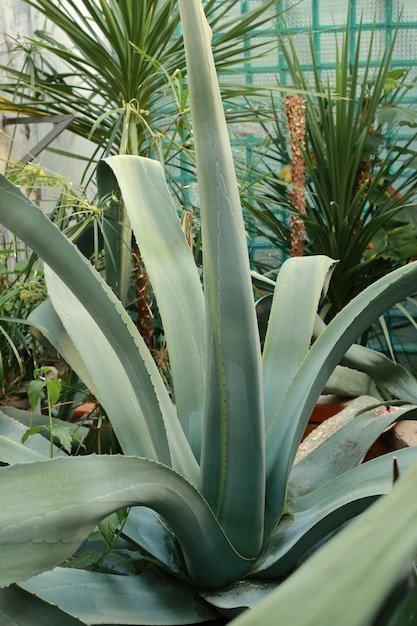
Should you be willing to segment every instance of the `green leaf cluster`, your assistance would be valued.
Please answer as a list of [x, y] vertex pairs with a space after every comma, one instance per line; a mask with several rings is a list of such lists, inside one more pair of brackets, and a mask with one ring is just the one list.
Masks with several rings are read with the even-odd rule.
[[[305, 146], [302, 150], [306, 180], [305, 196], [307, 213], [303, 218], [306, 238], [304, 250], [306, 254], [324, 254], [339, 260], [328, 291], [329, 319], [364, 288], [375, 280], [417, 256], [417, 232], [415, 226], [415, 202], [417, 187], [415, 140], [415, 110], [412, 102], [408, 105], [408, 93], [413, 84], [409, 71], [403, 68], [392, 68], [391, 61], [397, 40], [398, 28], [393, 30], [392, 42], [380, 53], [376, 30], [365, 31], [360, 25], [354, 39], [347, 26], [343, 32], [334, 31], [335, 64], [331, 71], [322, 70], [313, 31], [309, 31], [309, 60], [313, 66], [310, 78], [305, 71], [297, 46], [297, 35], [284, 30], [278, 34], [280, 47], [288, 69], [292, 85], [302, 93], [305, 107]], [[266, 153], [270, 176], [266, 178], [258, 203], [248, 207], [257, 217], [262, 233], [282, 247], [288, 248], [290, 235], [289, 216], [297, 210], [291, 203], [291, 158], [285, 117], [279, 102], [273, 97], [276, 113], [271, 125], [265, 127], [268, 138]]]

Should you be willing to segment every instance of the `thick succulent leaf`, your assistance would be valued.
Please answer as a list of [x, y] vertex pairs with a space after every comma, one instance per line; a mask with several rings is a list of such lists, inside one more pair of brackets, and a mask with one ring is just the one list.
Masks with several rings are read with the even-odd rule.
[[[49, 417], [47, 416], [7, 406], [1, 406], [0, 413], [0, 462], [7, 464], [13, 464], [47, 459], [51, 456], [49, 421]], [[70, 428], [76, 432], [81, 439], [87, 432], [85, 428], [54, 418], [53, 422], [54, 426]], [[33, 427], [40, 428], [40, 432], [31, 434], [23, 444], [22, 439], [28, 429]], [[57, 445], [53, 445], [52, 449], [54, 457], [67, 455]]]
[[354, 344], [347, 352], [342, 361], [345, 365], [359, 370], [368, 374], [378, 386], [388, 391], [394, 398], [398, 398], [410, 402], [417, 403], [417, 380], [406, 368], [399, 363], [396, 363], [383, 354], [360, 345]]
[[417, 500], [414, 496], [417, 488], [417, 463], [414, 463], [394, 486], [390, 494], [382, 498], [333, 538], [284, 582], [264, 601], [232, 622], [233, 626], [275, 626], [278, 618], [284, 624], [332, 626], [362, 626], [372, 623], [389, 594], [403, 578], [417, 551], [417, 535], [415, 531], [415, 521], [417, 514]]
[[212, 605], [219, 609], [222, 614], [231, 618], [239, 611], [246, 608], [252, 608], [258, 604], [274, 590], [277, 585], [276, 581], [244, 580], [240, 580], [233, 584], [220, 590], [202, 592], [202, 596]]
[[0, 565], [0, 586], [22, 580], [60, 564], [74, 553], [100, 520], [119, 509], [136, 505], [152, 508], [163, 517], [180, 544], [188, 573], [198, 587], [219, 587], [230, 583], [241, 576], [250, 567], [250, 562], [240, 556], [233, 548], [203, 497], [189, 482], [170, 468], [151, 460], [124, 456], [87, 456], [62, 458], [16, 465], [0, 469], [0, 499], [3, 511], [0, 533], [1, 558]]
[[86, 624], [55, 607], [37, 598], [21, 589], [16, 586], [0, 589], [0, 621], [3, 626], [58, 626], [82, 626]]
[[168, 624], [192, 624], [210, 620], [218, 617], [217, 612], [188, 585], [167, 576], [152, 567], [148, 567], [142, 574], [133, 576], [124, 576], [67, 568], [57, 568], [38, 575], [20, 584], [19, 587], [58, 607], [70, 615], [92, 625], [99, 624], [137, 625]]
[[372, 393], [379, 396], [377, 389], [370, 376], [369, 376], [363, 372], [344, 366], [337, 366], [326, 383], [323, 393], [326, 394], [332, 394], [341, 397], [350, 397], [352, 398]]
[[169, 465], [170, 457], [164, 418], [162, 414], [160, 399], [155, 390], [156, 386], [162, 389], [162, 382], [158, 371], [150, 356], [146, 357], [146, 364], [140, 356], [146, 354], [147, 349], [135, 326], [109, 287], [78, 250], [43, 213], [40, 209], [22, 194], [20, 190], [8, 181], [5, 177], [0, 176], [0, 222], [39, 255], [62, 280], [89, 313], [90, 318], [97, 322], [124, 367], [131, 384], [146, 405], [145, 417], [152, 441], [152, 448], [144, 451], [145, 456], [153, 457]]
[[127, 519], [123, 527], [123, 535], [129, 538], [130, 541], [136, 543], [140, 549], [148, 554], [154, 559], [162, 564], [172, 573], [178, 578], [188, 579], [183, 560], [180, 548], [173, 535], [161, 518], [151, 509], [144, 507], [133, 507], [130, 511]]
[[327, 380], [348, 349], [367, 327], [386, 310], [408, 295], [414, 292], [417, 275], [417, 262], [413, 262], [392, 272], [374, 283], [355, 298], [339, 313], [319, 336], [313, 344], [301, 365], [275, 415], [267, 434], [266, 450], [267, 466], [267, 519], [266, 528], [272, 530], [281, 516], [285, 497], [287, 477], [310, 415]]
[[167, 342], [178, 416], [198, 459], [200, 455], [204, 402], [204, 369], [206, 365], [206, 334], [204, 300], [200, 278], [189, 246], [184, 235], [159, 162], [142, 157], [118, 156], [109, 158], [98, 166], [99, 192], [101, 180], [116, 177], [123, 199], [158, 305]]
[[52, 345], [77, 374], [89, 390], [93, 391], [94, 385], [87, 368], [79, 353], [76, 349], [73, 342], [66, 331], [50, 300], [46, 300], [32, 311], [28, 317], [28, 322]]
[[325, 256], [316, 257], [295, 257], [287, 260], [281, 268], [277, 278], [268, 324], [263, 353], [263, 369], [266, 430], [267, 430], [293, 378], [310, 347], [319, 303], [322, 293], [326, 291], [331, 272], [336, 262]]
[[394, 422], [401, 419], [417, 419], [417, 407], [408, 405], [399, 407], [379, 405], [366, 412], [361, 413], [343, 425], [327, 438], [311, 452], [293, 466], [289, 477], [287, 494], [291, 498], [300, 496], [335, 478], [341, 474], [358, 465], [378, 437]]
[[127, 213], [125, 204], [118, 196], [112, 180], [107, 178], [103, 180], [99, 178], [98, 192], [100, 198], [106, 198], [106, 206], [101, 226], [103, 238], [104, 253], [106, 261], [104, 269], [106, 282], [110, 285], [122, 303], [125, 305], [130, 284], [132, 256], [132, 230]]
[[365, 395], [351, 399], [341, 411], [325, 419], [322, 423], [317, 425], [308, 435], [304, 437], [299, 447], [294, 461], [294, 465], [312, 452], [324, 441], [333, 434], [340, 428], [354, 419], [358, 415], [372, 407], [376, 406], [382, 402], [380, 398], [369, 395]]
[[12, 419], [0, 411], [0, 461], [5, 464], [10, 464], [27, 462], [37, 460], [42, 460], [50, 457], [50, 444], [41, 434], [33, 434], [23, 445], [22, 438], [27, 430], [26, 426]]
[[[1, 405], [1, 412], [10, 418], [25, 426], [26, 429], [33, 426], [37, 427], [40, 426], [49, 426], [49, 416], [44, 414], [37, 413], [11, 406]], [[71, 427], [82, 438], [88, 433], [89, 429], [57, 418], [53, 418], [54, 425]], [[49, 440], [49, 436], [46, 429], [41, 429], [40, 433], [45, 438]]]
[[417, 446], [396, 451], [395, 454], [386, 454], [354, 468], [306, 495], [287, 501], [286, 513], [266, 544], [264, 551], [256, 563], [254, 571], [261, 577], [279, 577], [288, 572], [297, 562], [302, 557], [319, 542], [336, 530], [344, 523], [363, 511], [378, 497], [391, 491], [393, 483], [393, 470], [394, 456], [397, 461], [400, 473], [404, 472], [417, 458]]
[[208, 391], [201, 464], [201, 489], [238, 550], [249, 557], [256, 555], [262, 543], [265, 481], [264, 454], [264, 432], [260, 345], [255, 313], [245, 230], [229, 137], [211, 47], [211, 31], [207, 23], [200, 0], [180, 0], [179, 4], [183, 29], [197, 166], [201, 213], [204, 265], [204, 277], [210, 358], [207, 386]]
[[[417, 380], [406, 368], [399, 363], [394, 362], [383, 354], [379, 352], [358, 344], [354, 344], [348, 349], [341, 362], [346, 366], [353, 368], [369, 375], [378, 386], [387, 391], [394, 397], [413, 403], [417, 402]], [[318, 315], [316, 319], [314, 332], [317, 337], [327, 327]]]
[[[106, 410], [121, 446], [125, 454], [147, 456], [154, 459], [158, 459], [158, 450], [153, 446], [158, 432], [152, 432], [154, 406], [152, 402], [155, 395], [148, 396], [145, 389], [134, 386], [126, 370], [124, 362], [97, 321], [57, 276], [46, 266], [45, 273], [51, 301], [75, 347], [83, 361], [93, 384], [92, 391]], [[154, 371], [156, 366], [143, 342], [139, 342], [138, 360], [142, 358], [146, 369], [153, 373], [152, 378], [162, 411], [168, 442], [171, 465], [196, 484], [198, 480], [198, 466], [176, 416], [175, 409], [159, 375]]]

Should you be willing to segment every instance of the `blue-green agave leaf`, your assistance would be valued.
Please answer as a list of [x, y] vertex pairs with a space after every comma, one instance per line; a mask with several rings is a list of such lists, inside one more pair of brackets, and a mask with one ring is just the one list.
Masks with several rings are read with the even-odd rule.
[[140, 575], [126, 576], [59, 567], [38, 575], [20, 584], [19, 587], [58, 607], [70, 615], [90, 625], [107, 624], [129, 625], [144, 624], [193, 624], [214, 619], [220, 615], [189, 585], [166, 576], [163, 572], [151, 567], [146, 568]]
[[247, 608], [252, 608], [258, 604], [276, 588], [276, 581], [246, 580], [241, 580], [220, 590], [208, 591], [202, 592], [202, 596], [206, 599], [214, 606], [220, 610], [222, 614], [232, 618], [238, 612]]
[[50, 457], [50, 444], [41, 434], [35, 434], [28, 438], [26, 442], [22, 444], [22, 438], [27, 431], [27, 427], [6, 415], [0, 411], [0, 459], [2, 463], [7, 464], [22, 463], [37, 460], [43, 460]]
[[[375, 383], [383, 389], [387, 391], [393, 396], [413, 403], [417, 402], [417, 380], [404, 366], [397, 362], [393, 361], [383, 354], [377, 351], [358, 344], [353, 344], [347, 351], [341, 362], [346, 366], [367, 374], [368, 374]], [[317, 337], [326, 328], [326, 324], [317, 315], [314, 332]]]
[[23, 580], [60, 564], [72, 555], [100, 521], [111, 513], [125, 507], [138, 505], [154, 509], [165, 521], [174, 534], [181, 548], [189, 577], [197, 587], [208, 588], [228, 584], [240, 577], [251, 565], [250, 561], [240, 556], [231, 544], [207, 503], [195, 487], [171, 468], [151, 460], [125, 456], [91, 456], [81, 457], [65, 457], [0, 468], [0, 496], [3, 512], [0, 534], [0, 586]]
[[383, 354], [355, 343], [347, 352], [341, 362], [349, 367], [357, 369], [368, 374], [376, 384], [387, 390], [395, 398], [399, 398], [408, 402], [417, 403], [417, 380], [402, 364], [396, 363]]
[[204, 371], [206, 364], [206, 334], [204, 299], [199, 274], [166, 183], [160, 163], [154, 160], [137, 156], [114, 156], [99, 164], [98, 174], [99, 188], [101, 180], [116, 177], [131, 224], [158, 304], [168, 348], [178, 416], [198, 460], [201, 452], [201, 436], [204, 407]]
[[[46, 266], [45, 273], [51, 301], [86, 368], [93, 384], [92, 391], [106, 410], [124, 453], [158, 459], [158, 448], [154, 445], [157, 434], [153, 429], [153, 402], [156, 396], [162, 413], [169, 449], [170, 464], [197, 485], [198, 479], [198, 466], [176, 416], [175, 409], [153, 360], [143, 341], [137, 340], [137, 358], [145, 367], [153, 384], [152, 393], [148, 393], [147, 378], [142, 386], [133, 386], [125, 368], [125, 363], [101, 328], [100, 321], [93, 318], [80, 301], [50, 269]], [[120, 322], [129, 316], [122, 309]]]
[[89, 390], [93, 391], [94, 385], [87, 368], [79, 353], [76, 349], [73, 342], [66, 331], [50, 300], [46, 300], [33, 310], [28, 317], [28, 322], [52, 345], [77, 374]]
[[123, 528], [123, 535], [129, 538], [130, 541], [135, 543], [154, 559], [163, 565], [172, 573], [177, 577], [181, 579], [188, 578], [182, 556], [180, 547], [176, 541], [174, 536], [162, 519], [151, 509], [144, 507], [134, 507], [130, 509], [129, 514]]
[[293, 466], [289, 478], [287, 495], [292, 498], [302, 495], [333, 479], [359, 464], [377, 438], [393, 423], [401, 419], [417, 419], [417, 406], [387, 406], [379, 405], [366, 412], [362, 412], [342, 426], [318, 445], [315, 449]]
[[392, 488], [394, 477], [394, 456], [401, 474], [417, 459], [417, 447], [412, 447], [381, 456], [352, 469], [303, 496], [288, 500], [284, 517], [265, 545], [264, 551], [256, 563], [254, 570], [260, 577], [278, 577], [284, 575], [297, 564], [298, 560], [328, 535], [358, 514], [363, 512], [375, 499], [390, 492]]
[[58, 626], [87, 626], [87, 623], [73, 617], [62, 611], [55, 606], [51, 606], [48, 602], [44, 602], [30, 593], [26, 592], [16, 586], [0, 589], [0, 621], [3, 626]]
[[396, 270], [375, 282], [349, 303], [332, 321], [314, 342], [294, 378], [267, 432], [266, 460], [267, 464], [267, 517], [266, 528], [272, 530], [281, 516], [285, 498], [287, 478], [307, 423], [316, 402], [329, 377], [348, 349], [367, 327], [386, 310], [415, 290], [417, 275], [417, 261]]
[[295, 257], [287, 260], [281, 268], [277, 278], [269, 319], [262, 358], [263, 364], [264, 390], [266, 430], [274, 419], [278, 408], [293, 378], [310, 347], [320, 298], [326, 291], [331, 274], [336, 262], [324, 255], [314, 257]]
[[417, 500], [414, 496], [417, 489], [417, 462], [415, 462], [394, 485], [391, 493], [383, 497], [333, 538], [254, 609], [245, 613], [232, 622], [233, 626], [276, 626], [278, 616], [283, 624], [334, 626], [363, 626], [372, 623], [390, 593], [403, 578], [414, 560], [417, 549], [417, 535], [415, 531], [415, 521], [417, 514]]
[[155, 382], [160, 376], [156, 366], [152, 366], [150, 354], [146, 364], [139, 355], [146, 352], [146, 347], [133, 322], [109, 287], [80, 252], [43, 213], [40, 208], [35, 205], [4, 177], [0, 175], [0, 222], [39, 255], [44, 261], [63, 282], [89, 314], [90, 318], [99, 324], [101, 332], [105, 335], [113, 350], [123, 364], [131, 385], [143, 399], [147, 406], [144, 410], [152, 440], [152, 449], [148, 450], [146, 456], [154, 457], [170, 465], [170, 455], [164, 418], [161, 408], [160, 400], [155, 391]]
[[263, 527], [265, 475], [264, 460], [264, 425], [259, 336], [254, 308], [250, 269], [242, 211], [231, 149], [211, 46], [211, 33], [200, 0], [179, 0], [179, 4], [183, 29], [196, 155], [198, 188], [200, 197], [204, 268], [204, 282], [209, 348], [206, 413], [204, 427], [200, 487], [237, 549], [249, 557], [256, 555], [262, 543]]

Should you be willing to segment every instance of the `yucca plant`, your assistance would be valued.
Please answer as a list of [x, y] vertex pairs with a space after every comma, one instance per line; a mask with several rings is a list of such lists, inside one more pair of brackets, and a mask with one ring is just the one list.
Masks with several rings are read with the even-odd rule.
[[[8, 65], [0, 65], [3, 76], [0, 108], [2, 112], [41, 118], [47, 115], [75, 115], [68, 130], [92, 142], [96, 149], [87, 163], [83, 183], [88, 186], [94, 161], [100, 156], [112, 154], [134, 154], [157, 157], [164, 163], [171, 188], [184, 200], [183, 186], [177, 180], [194, 169], [193, 142], [189, 119], [188, 92], [185, 77], [185, 60], [178, 6], [176, 0], [85, 0], [78, 2], [74, 0], [23, 0], [45, 18], [45, 29], [36, 31], [35, 36], [17, 40], [15, 52], [23, 58], [20, 70]], [[235, 106], [244, 95], [256, 94], [257, 88], [247, 84], [242, 70], [242, 59], [250, 47], [253, 58], [269, 49], [264, 37], [254, 37], [254, 32], [266, 29], [277, 13], [275, 0], [268, 0], [245, 12], [241, 11], [240, 0], [228, 0], [220, 5], [217, 0], [206, 0], [204, 9], [216, 40], [216, 62], [218, 71], [224, 74], [222, 82], [223, 97], [229, 102], [232, 119], [237, 121], [253, 114]], [[103, 221], [103, 242], [106, 259], [106, 278], [125, 305], [131, 280], [131, 231], [124, 205], [110, 206]], [[50, 32], [51, 23], [58, 29], [56, 35]], [[234, 71], [233, 81], [228, 77]]]
[[[120, 189], [157, 298], [169, 350], [174, 396], [170, 395], [140, 334], [110, 287], [59, 230], [5, 178], [1, 179], [0, 220], [44, 259], [50, 301], [35, 311], [30, 320], [59, 350], [101, 402], [112, 423], [124, 455], [71, 457], [56, 449], [50, 459], [50, 443], [33, 434], [29, 446], [20, 441], [27, 429], [17, 416], [0, 416], [2, 467], [0, 471], [0, 585], [1, 611], [9, 620], [31, 622], [41, 616], [45, 623], [179, 624], [200, 622], [235, 613], [256, 603], [280, 584], [319, 542], [392, 488], [392, 455], [358, 466], [372, 441], [397, 418], [416, 415], [417, 382], [401, 368], [389, 367], [389, 384], [403, 400], [393, 407], [374, 397], [362, 397], [343, 415], [335, 434], [302, 458], [296, 456], [309, 415], [326, 381], [354, 340], [374, 317], [413, 290], [417, 277], [417, 264], [411, 264], [376, 282], [352, 301], [310, 345], [317, 326], [317, 307], [335, 261], [325, 256], [290, 259], [278, 276], [263, 352], [260, 347], [243, 218], [221, 98], [211, 48], [211, 35], [200, 0], [179, 0], [185, 42], [201, 204], [204, 265], [203, 284], [166, 186], [160, 163], [143, 157], [114, 156], [99, 165], [99, 187]], [[94, 537], [87, 539], [96, 526], [115, 528], [123, 563], [100, 571], [79, 569], [82, 557], [72, 558], [81, 545], [94, 546]], [[401, 473], [417, 456], [417, 450], [411, 448], [395, 454]], [[393, 589], [404, 572], [400, 566], [387, 573], [385, 590]], [[372, 594], [369, 611], [376, 615], [382, 600]], [[354, 349], [353, 357], [372, 370], [372, 362]], [[298, 610], [304, 589], [289, 603]]]
[[[132, 153], [147, 156], [165, 152], [164, 157], [169, 162], [167, 146], [174, 146], [173, 154], [185, 150], [185, 144], [192, 141], [188, 124], [188, 103], [185, 76], [185, 61], [178, 6], [176, 0], [101, 0], [97, 2], [84, 0], [80, 3], [73, 0], [23, 0], [45, 18], [45, 30], [38, 30], [33, 38], [27, 37], [16, 42], [16, 51], [22, 58], [22, 69], [16, 69], [8, 65], [2, 65], [2, 90], [7, 96], [0, 99], [0, 111], [35, 116], [75, 114], [69, 130], [97, 144], [97, 155]], [[239, 0], [227, 0], [221, 4], [216, 0], [206, 0], [204, 9], [216, 42], [215, 52], [217, 71], [223, 73], [222, 87], [224, 99], [234, 101], [257, 90], [247, 84], [242, 70], [242, 59], [250, 47], [253, 57], [269, 49], [264, 38], [257, 39], [253, 34], [267, 28], [276, 14], [273, 0], [268, 0], [249, 11], [242, 13]], [[228, 73], [234, 70], [242, 78], [230, 80]], [[243, 109], [234, 107], [235, 115], [244, 115]], [[50, 31], [51, 23], [59, 30], [55, 36]]]
[[[363, 288], [382, 275], [403, 264], [416, 255], [415, 201], [417, 188], [417, 179], [414, 125], [417, 113], [404, 99], [411, 84], [408, 71], [403, 68], [392, 68], [392, 56], [396, 40], [395, 30], [392, 43], [381, 52], [373, 30], [366, 40], [361, 26], [353, 40], [347, 26], [344, 32], [335, 32], [335, 68], [328, 75], [320, 69], [318, 53], [314, 46], [314, 33], [310, 31], [310, 55], [312, 66], [312, 80], [305, 72], [298, 54], [296, 36], [288, 33], [279, 35], [280, 45], [288, 68], [291, 84], [304, 93], [306, 144], [302, 149], [306, 175], [304, 223], [306, 239], [304, 254], [324, 254], [339, 259], [328, 294], [330, 318]], [[266, 128], [270, 142], [267, 152], [268, 167], [274, 169], [261, 194], [260, 203], [249, 206], [257, 216], [262, 231], [278, 245], [289, 251], [289, 217], [295, 209], [291, 200], [292, 186], [290, 166], [292, 156], [289, 150], [289, 134], [285, 127], [285, 119], [274, 96], [277, 108], [273, 125]], [[374, 65], [374, 57], [378, 53], [378, 63]]]

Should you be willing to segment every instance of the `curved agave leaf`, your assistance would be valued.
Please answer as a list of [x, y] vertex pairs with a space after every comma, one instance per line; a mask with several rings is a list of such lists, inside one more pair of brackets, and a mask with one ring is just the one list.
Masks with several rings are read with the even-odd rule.
[[3, 626], [13, 626], [17, 625], [32, 626], [55, 626], [58, 624], [61, 626], [87, 626], [86, 622], [82, 622], [53, 606], [16, 587], [16, 586], [0, 589], [0, 619]]
[[408, 370], [399, 363], [395, 363], [383, 354], [355, 343], [348, 351], [341, 362], [349, 367], [358, 369], [370, 375], [376, 384], [391, 393], [394, 397], [403, 399], [409, 402], [417, 402], [417, 381]]
[[401, 474], [417, 459], [417, 448], [412, 447], [396, 451], [395, 454], [386, 454], [354, 468], [305, 495], [288, 501], [286, 513], [266, 544], [263, 552], [257, 562], [251, 575], [276, 578], [284, 575], [296, 565], [298, 560], [335, 529], [365, 510], [377, 497], [390, 493], [393, 485], [393, 459], [395, 455]]
[[145, 427], [149, 430], [152, 443], [151, 449], [145, 450], [141, 453], [169, 464], [171, 463], [165, 423], [166, 417], [162, 413], [161, 403], [168, 404], [168, 395], [163, 385], [157, 368], [135, 326], [109, 287], [77, 249], [42, 212], [13, 185], [5, 177], [0, 177], [0, 222], [39, 255], [43, 260], [67, 286], [89, 314], [90, 319], [97, 322], [124, 368], [131, 385], [148, 409], [144, 417], [146, 421]]
[[204, 371], [206, 364], [206, 337], [204, 299], [198, 271], [183, 232], [159, 162], [141, 157], [119, 156], [110, 158], [98, 165], [99, 192], [104, 178], [108, 188], [110, 172], [116, 177], [130, 221], [156, 297], [168, 346], [178, 416], [198, 460], [201, 452], [201, 436], [204, 407]]
[[315, 257], [296, 257], [288, 259], [283, 265], [277, 278], [268, 324], [263, 353], [264, 394], [266, 431], [274, 417], [274, 415], [303, 359], [310, 348], [320, 298], [323, 292], [327, 290], [327, 284], [336, 262], [325, 256]]
[[129, 538], [131, 542], [136, 543], [139, 548], [149, 554], [157, 561], [165, 566], [169, 572], [179, 579], [188, 579], [181, 551], [172, 533], [165, 524], [153, 510], [145, 507], [134, 507], [130, 509], [129, 514], [123, 528], [123, 535]]
[[[374, 350], [358, 344], [354, 344], [348, 349], [341, 362], [346, 366], [356, 369], [369, 375], [376, 384], [386, 390], [394, 396], [410, 402], [417, 402], [417, 380], [412, 376], [410, 372], [399, 363], [394, 362], [383, 354]], [[318, 336], [327, 326], [317, 315], [314, 330], [315, 336]]]
[[[49, 420], [48, 416], [37, 414], [7, 406], [2, 406], [0, 412], [0, 462], [7, 464], [11, 464], [27, 462], [38, 460], [44, 460], [50, 458], [51, 450], [49, 438]], [[80, 435], [85, 434], [85, 429], [79, 429], [74, 425], [54, 418], [54, 425], [58, 425], [63, 427], [77, 429]], [[23, 444], [22, 439], [27, 431], [30, 427], [41, 427], [40, 432], [32, 434]], [[66, 456], [66, 453], [54, 445], [53, 450], [54, 456]]]
[[[99, 320], [94, 319], [78, 299], [49, 268], [45, 266], [45, 275], [51, 301], [83, 361], [93, 385], [92, 390], [107, 412], [125, 454], [134, 454], [158, 459], [158, 450], [153, 446], [158, 433], [153, 431], [153, 407], [142, 386], [134, 387], [125, 369], [125, 363], [111, 344], [108, 335], [104, 333]], [[196, 485], [198, 481], [198, 466], [176, 416], [175, 410], [163, 384], [162, 379], [153, 372], [156, 368], [153, 360], [143, 342], [138, 342], [138, 361], [142, 359], [147, 371], [154, 374], [152, 379], [164, 420], [169, 449], [170, 465], [182, 473]], [[120, 322], [129, 316], [122, 308]]]
[[38, 575], [18, 585], [23, 589], [58, 607], [70, 615], [91, 625], [98, 624], [116, 624], [121, 625], [144, 624], [189, 624], [212, 620], [220, 615], [207, 603], [203, 600], [191, 586], [169, 577], [152, 567], [147, 567], [143, 573], [133, 576], [124, 576], [67, 568], [57, 568]]
[[[414, 496], [417, 488], [417, 462], [413, 464], [394, 486], [391, 493], [381, 499], [334, 537], [284, 582], [261, 604], [232, 622], [233, 626], [276, 626], [277, 614], [283, 624], [334, 626], [361, 626], [372, 623], [389, 594], [403, 578], [417, 551], [417, 536], [415, 532], [415, 521], [417, 514], [417, 500]], [[367, 584], [357, 584], [365, 579]]]
[[217, 587], [228, 584], [242, 576], [250, 566], [251, 562], [238, 554], [231, 544], [207, 503], [195, 487], [172, 469], [152, 460], [123, 456], [93, 456], [69, 457], [16, 465], [0, 469], [0, 499], [3, 511], [0, 541], [2, 558], [0, 564], [0, 586], [23, 580], [57, 565], [70, 557], [87, 537], [99, 521], [113, 512], [128, 506], [145, 506], [153, 509], [162, 516], [175, 535], [181, 547], [188, 573], [195, 586], [203, 588]]
[[263, 405], [259, 338], [254, 307], [249, 263], [242, 212], [226, 122], [211, 47], [211, 33], [200, 1], [178, 0], [183, 27], [195, 145], [202, 220], [204, 266], [204, 283], [210, 356], [207, 386], [208, 390], [201, 463], [201, 489], [237, 549], [249, 557], [256, 555], [262, 545], [265, 483]]
[[9, 417], [0, 410], [0, 459], [2, 463], [9, 464], [39, 460], [43, 460], [50, 457], [50, 445], [48, 441], [39, 434], [35, 434], [28, 439], [24, 445], [22, 442], [22, 438], [26, 432], [28, 427]]
[[30, 324], [48, 341], [55, 347], [57, 351], [65, 360], [77, 374], [89, 390], [93, 391], [94, 385], [88, 370], [65, 329], [50, 300], [46, 300], [30, 313], [27, 319]]
[[[331, 373], [342, 358], [347, 350], [375, 318], [379, 317], [383, 312], [414, 291], [417, 274], [417, 262], [413, 262], [378, 280], [350, 302], [332, 321], [314, 342], [294, 378], [281, 404], [277, 409], [267, 435], [266, 449], [267, 471], [267, 529], [272, 530], [279, 519], [282, 512], [286, 489], [286, 479], [288, 475], [308, 420], [314, 406]], [[304, 295], [300, 294], [300, 307]]]
[[303, 495], [356, 466], [360, 462], [376, 439], [393, 423], [401, 419], [417, 419], [417, 406], [387, 407], [380, 405], [371, 410], [361, 413], [340, 428], [292, 467], [287, 486], [289, 499]]
[[200, 594], [213, 605], [221, 611], [222, 615], [233, 617], [237, 611], [247, 608], [252, 608], [258, 604], [274, 590], [277, 586], [276, 581], [245, 580], [241, 580], [223, 589], [211, 591], [204, 591]]
[[368, 395], [362, 395], [350, 400], [344, 408], [333, 416], [329, 417], [321, 424], [320, 424], [304, 438], [299, 447], [294, 462], [294, 466], [301, 460], [312, 452], [326, 439], [331, 436], [340, 428], [351, 421], [357, 416], [382, 402], [381, 398]]

